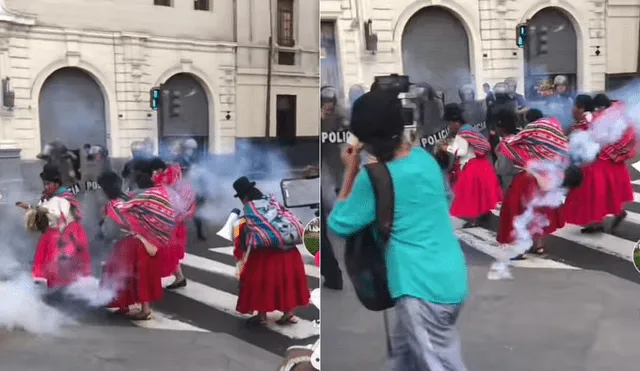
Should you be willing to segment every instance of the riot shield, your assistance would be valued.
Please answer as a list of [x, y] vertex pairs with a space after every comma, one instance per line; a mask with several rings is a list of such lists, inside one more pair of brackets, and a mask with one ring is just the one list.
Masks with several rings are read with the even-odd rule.
[[474, 127], [482, 133], [488, 138], [488, 130], [486, 121], [487, 119], [487, 109], [486, 104], [484, 100], [476, 100], [460, 103], [463, 110], [463, 117], [466, 123]]
[[342, 185], [344, 168], [341, 158], [341, 154], [348, 142], [349, 133], [346, 129], [345, 118], [340, 112], [332, 112], [321, 120], [321, 132], [320, 136], [321, 142], [321, 188], [322, 197], [328, 205], [333, 205], [337, 189]]
[[420, 146], [431, 152], [432, 152], [435, 145], [439, 142], [446, 139], [449, 136], [448, 123], [443, 120], [444, 106], [444, 102], [441, 100], [433, 89], [429, 87], [424, 93], [425, 93], [420, 99], [419, 108], [421, 117], [418, 123], [418, 136], [420, 139]]
[[83, 224], [86, 230], [93, 256], [103, 257], [107, 250], [109, 244], [101, 239], [99, 235], [99, 227], [102, 216], [102, 210], [108, 201], [106, 196], [98, 185], [98, 179], [105, 171], [110, 169], [110, 161], [107, 150], [100, 146], [95, 146], [87, 145], [84, 149], [79, 157], [80, 178], [79, 181], [81, 192], [76, 196], [78, 200], [82, 205], [84, 217]]

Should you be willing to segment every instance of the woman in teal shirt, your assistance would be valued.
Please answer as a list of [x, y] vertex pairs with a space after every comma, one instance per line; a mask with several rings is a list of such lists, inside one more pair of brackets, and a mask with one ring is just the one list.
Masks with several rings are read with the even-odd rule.
[[349, 148], [344, 155], [345, 169], [344, 182], [338, 201], [328, 219], [328, 226], [336, 234], [344, 239], [376, 221], [373, 185], [366, 171], [360, 171], [360, 151], [363, 149], [378, 161], [386, 163], [393, 181], [395, 204], [393, 227], [386, 254], [386, 259], [389, 289], [394, 299], [398, 322], [391, 336], [392, 350], [389, 370], [424, 370], [439, 369], [461, 371], [467, 370], [461, 357], [459, 336], [455, 326], [461, 307], [468, 294], [467, 270], [464, 255], [456, 237], [449, 213], [449, 202], [444, 178], [440, 166], [430, 154], [421, 148], [412, 148], [403, 142], [403, 122], [400, 103], [394, 94], [378, 91], [367, 93], [355, 102], [352, 110], [351, 131], [362, 143]]

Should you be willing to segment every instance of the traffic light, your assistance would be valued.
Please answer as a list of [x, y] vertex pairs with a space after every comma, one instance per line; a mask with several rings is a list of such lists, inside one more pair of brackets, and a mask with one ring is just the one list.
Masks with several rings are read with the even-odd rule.
[[180, 91], [174, 90], [172, 92], [171, 90], [170, 101], [170, 110], [169, 112], [171, 117], [175, 117], [180, 116], [181, 100], [181, 96]]
[[529, 28], [527, 24], [519, 24], [516, 28], [516, 41], [517, 47], [522, 48], [525, 46], [528, 38], [528, 28]]
[[539, 56], [548, 54], [548, 27], [544, 26], [543, 26], [536, 31], [537, 37], [537, 55]]
[[150, 90], [150, 108], [154, 110], [156, 110], [160, 107], [161, 101], [161, 90], [159, 87], [155, 87]]

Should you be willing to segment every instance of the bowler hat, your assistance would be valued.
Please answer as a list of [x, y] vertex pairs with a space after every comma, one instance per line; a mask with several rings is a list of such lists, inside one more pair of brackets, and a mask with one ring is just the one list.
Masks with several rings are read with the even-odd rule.
[[242, 198], [255, 187], [256, 183], [251, 181], [245, 176], [239, 178], [233, 183], [233, 187], [236, 192], [237, 193], [233, 196], [237, 198]]
[[450, 103], [445, 105], [444, 109], [444, 113], [443, 117], [444, 121], [459, 122], [465, 121], [464, 120], [462, 115], [463, 111], [459, 104], [455, 103]]
[[43, 170], [40, 174], [40, 177], [43, 181], [48, 182], [54, 182], [61, 183], [61, 175], [59, 170], [57, 166], [53, 164], [48, 163], [44, 165]]

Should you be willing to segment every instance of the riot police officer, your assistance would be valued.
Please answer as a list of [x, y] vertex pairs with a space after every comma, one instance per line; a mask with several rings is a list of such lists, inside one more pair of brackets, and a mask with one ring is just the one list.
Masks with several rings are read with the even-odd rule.
[[[516, 113], [518, 109], [518, 102], [510, 96], [509, 91], [505, 83], [497, 83], [494, 87], [494, 92], [495, 102], [489, 108], [487, 114], [487, 126], [489, 133], [489, 138], [488, 138], [492, 148], [492, 155], [494, 154], [495, 149], [500, 141], [497, 128], [500, 122], [501, 114], [502, 111], [511, 111]], [[493, 156], [494, 160], [495, 162], [495, 156]]]
[[56, 140], [45, 145], [43, 149], [36, 157], [41, 160], [54, 165], [58, 168], [62, 178], [62, 185], [70, 188], [75, 195], [80, 191], [78, 184], [79, 176], [74, 165], [74, 161], [78, 160], [77, 156], [71, 151], [61, 142]]
[[476, 94], [472, 85], [468, 84], [463, 86], [459, 89], [459, 96], [461, 100], [461, 107], [463, 111], [464, 122], [475, 127], [486, 135], [487, 130], [486, 129], [487, 107], [485, 102], [476, 100]]
[[125, 165], [121, 173], [122, 178], [125, 180], [125, 189], [130, 190], [137, 188], [136, 181], [136, 163], [144, 159], [148, 159], [152, 155], [148, 152], [149, 148], [143, 141], [134, 141], [130, 146], [132, 157]]
[[526, 106], [526, 100], [523, 95], [517, 92], [517, 79], [512, 77], [505, 79], [504, 82], [507, 88], [507, 93], [510, 100], [515, 101], [518, 109], [521, 109]]
[[567, 77], [563, 75], [559, 75], [554, 78], [553, 84], [554, 90], [554, 94], [548, 98], [546, 107], [548, 112], [544, 112], [551, 116], [555, 116], [561, 122], [562, 126], [565, 131], [569, 129], [573, 121], [572, 114], [572, 110], [574, 103], [574, 101], [569, 90], [569, 81]]
[[[343, 166], [341, 158], [341, 146], [337, 143], [321, 143], [322, 153], [321, 161], [322, 165], [321, 208], [321, 244], [320, 248], [321, 262], [321, 273], [324, 278], [324, 286], [330, 289], [343, 290], [342, 272], [334, 253], [333, 247], [327, 233], [326, 222], [331, 202], [335, 198], [336, 186], [342, 183]], [[321, 119], [321, 131], [325, 133], [344, 129], [346, 117], [338, 107], [338, 97], [337, 90], [332, 87], [323, 87], [321, 91], [321, 104], [322, 108]]]

